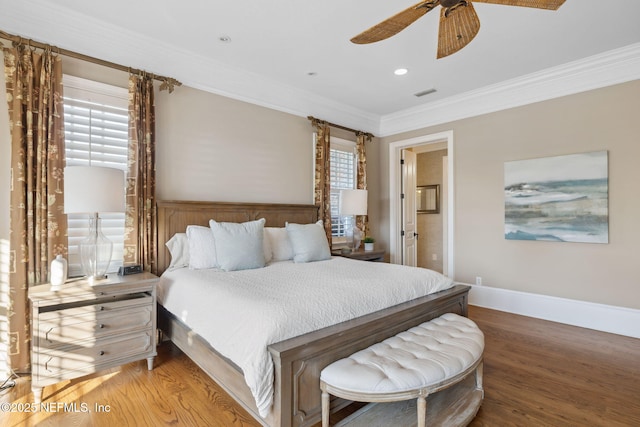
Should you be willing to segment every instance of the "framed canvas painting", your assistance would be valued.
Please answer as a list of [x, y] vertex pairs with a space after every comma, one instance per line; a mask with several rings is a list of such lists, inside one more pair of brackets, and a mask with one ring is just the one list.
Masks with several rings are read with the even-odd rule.
[[504, 173], [505, 215], [505, 238], [511, 240], [538, 240], [563, 242], [608, 243], [608, 151], [586, 153], [506, 162]]

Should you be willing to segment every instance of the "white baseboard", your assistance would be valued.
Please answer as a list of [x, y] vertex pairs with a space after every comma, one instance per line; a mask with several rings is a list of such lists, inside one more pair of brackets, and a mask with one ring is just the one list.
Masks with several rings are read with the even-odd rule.
[[469, 304], [531, 317], [602, 331], [636, 338], [640, 338], [640, 310], [569, 299], [484, 286], [472, 286], [469, 298]]

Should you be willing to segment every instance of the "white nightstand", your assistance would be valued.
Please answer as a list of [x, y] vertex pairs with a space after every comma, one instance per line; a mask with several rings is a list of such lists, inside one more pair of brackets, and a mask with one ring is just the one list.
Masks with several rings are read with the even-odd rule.
[[36, 403], [41, 403], [43, 387], [62, 381], [86, 375], [94, 372], [146, 358], [149, 370], [153, 369], [153, 360], [156, 355], [156, 285], [159, 277], [149, 273], [143, 273], [124, 276], [111, 275], [91, 287], [86, 280], [69, 281], [57, 291], [52, 291], [50, 285], [31, 286], [29, 293], [32, 317], [32, 389]]

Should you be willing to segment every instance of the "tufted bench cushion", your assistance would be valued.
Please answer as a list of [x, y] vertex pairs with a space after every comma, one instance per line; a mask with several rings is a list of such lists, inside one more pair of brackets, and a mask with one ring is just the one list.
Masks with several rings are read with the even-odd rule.
[[448, 313], [436, 319], [422, 324], [331, 364], [321, 372], [321, 380], [341, 389], [362, 393], [391, 393], [417, 389], [439, 383], [469, 368], [482, 356], [484, 345], [484, 336], [474, 322], [467, 318], [452, 313]]
[[472, 320], [456, 314], [448, 313], [410, 329], [331, 364], [323, 369], [320, 377], [322, 390], [347, 399], [372, 402], [394, 401], [418, 397], [423, 398], [430, 394], [457, 382], [474, 370], [481, 362], [484, 346], [484, 335]]

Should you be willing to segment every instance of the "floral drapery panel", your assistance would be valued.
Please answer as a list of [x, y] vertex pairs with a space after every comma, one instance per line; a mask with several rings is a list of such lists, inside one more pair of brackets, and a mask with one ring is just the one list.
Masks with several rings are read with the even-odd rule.
[[[356, 145], [358, 166], [357, 167], [357, 180], [356, 184], [357, 189], [367, 190], [366, 164], [365, 143], [371, 140], [371, 137], [367, 134], [358, 131], [357, 136]], [[356, 216], [356, 227], [362, 231], [364, 236], [368, 235], [368, 215]]]
[[152, 271], [156, 240], [155, 192], [156, 181], [155, 174], [155, 128], [154, 89], [152, 77], [145, 75], [131, 75], [129, 79], [129, 140], [125, 224], [124, 263], [130, 263], [141, 264], [144, 271]]
[[323, 222], [330, 248], [332, 240], [331, 211], [330, 202], [331, 197], [330, 192], [330, 129], [327, 124], [319, 122], [314, 122], [316, 129], [315, 166], [314, 199], [315, 205], [319, 207], [319, 214]]
[[10, 239], [9, 306], [7, 311], [9, 343], [8, 355], [10, 368], [16, 371], [28, 371], [30, 367], [30, 338], [28, 300], [28, 286], [48, 281], [48, 266], [58, 253], [67, 256], [67, 225], [63, 204], [63, 174], [65, 162], [64, 141], [64, 118], [62, 98], [62, 71], [60, 58], [49, 50], [37, 53], [29, 46], [20, 45], [15, 48], [3, 48], [11, 143]]

